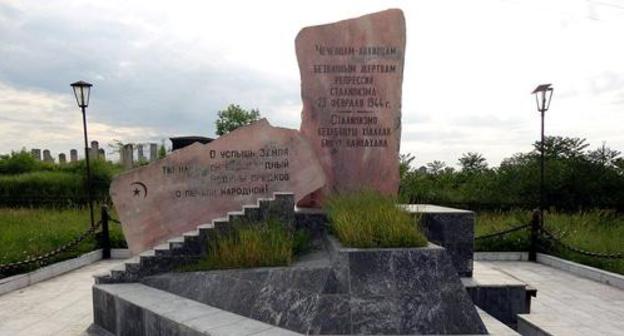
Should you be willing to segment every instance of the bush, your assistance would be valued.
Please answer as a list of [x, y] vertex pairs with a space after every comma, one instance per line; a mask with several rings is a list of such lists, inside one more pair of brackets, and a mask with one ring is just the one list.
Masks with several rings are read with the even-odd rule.
[[281, 223], [275, 220], [269, 220], [262, 223], [252, 223], [236, 225], [230, 232], [219, 235], [214, 239], [208, 242], [207, 251], [207, 256], [194, 264], [184, 266], [179, 269], [185, 271], [195, 271], [217, 269], [280, 266], [286, 266], [292, 262], [295, 250], [295, 242], [294, 235]]
[[343, 245], [350, 247], [367, 248], [414, 247], [426, 246], [427, 240], [412, 216], [397, 207], [394, 199], [369, 191], [343, 195], [335, 195], [329, 198], [326, 203], [326, 209], [332, 231]]
[[18, 174], [30, 172], [37, 170], [40, 162], [34, 159], [32, 155], [24, 150], [19, 151], [21, 152], [13, 152], [9, 155], [4, 156], [0, 157], [0, 175], [9, 174]]
[[[88, 202], [86, 187], [86, 169], [84, 160], [75, 163], [59, 166], [54, 166], [49, 170], [42, 170], [10, 175], [0, 175], [0, 205], [14, 207], [18, 206], [35, 207], [43, 206], [64, 207], [84, 206]], [[99, 202], [108, 202], [108, 190], [114, 174], [121, 170], [118, 166], [97, 159], [91, 165], [93, 193], [94, 201]]]

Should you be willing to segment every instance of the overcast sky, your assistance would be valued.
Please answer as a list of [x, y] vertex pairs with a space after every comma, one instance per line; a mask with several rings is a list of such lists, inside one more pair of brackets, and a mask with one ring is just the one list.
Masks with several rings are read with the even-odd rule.
[[539, 118], [531, 92], [538, 83], [553, 83], [555, 94], [546, 121], [546, 134], [585, 137], [595, 148], [603, 143], [624, 152], [624, 2], [614, 0], [594, 1], [569, 0], [403, 1], [196, 1], [0, 1], [0, 154], [24, 147], [49, 148], [54, 154], [82, 147], [82, 123], [69, 84], [79, 79], [94, 83], [88, 115], [90, 137], [106, 144], [114, 139], [124, 142], [158, 142], [171, 136], [190, 135], [214, 136], [216, 112], [233, 102], [248, 108], [256, 108], [275, 126], [299, 128], [301, 108], [299, 76], [294, 47], [295, 34], [305, 26], [327, 23], [394, 7], [403, 9], [406, 17], [407, 41], [403, 93], [403, 122], [401, 152], [414, 154], [416, 166], [438, 159], [454, 166], [462, 152], [482, 152], [492, 166], [514, 153], [528, 151], [539, 136]]

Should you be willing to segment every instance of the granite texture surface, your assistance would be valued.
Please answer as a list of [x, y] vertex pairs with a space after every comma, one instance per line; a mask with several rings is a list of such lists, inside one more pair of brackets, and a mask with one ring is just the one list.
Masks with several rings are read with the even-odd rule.
[[[415, 215], [423, 228], [428, 240], [445, 248], [451, 259], [453, 265], [461, 277], [472, 277], [473, 269], [474, 237], [474, 213], [470, 211], [424, 204], [403, 204], [398, 206]], [[325, 232], [328, 225], [328, 219], [322, 209], [306, 208], [297, 208], [295, 215], [297, 227], [305, 228], [313, 233], [314, 237], [319, 237]]]
[[329, 236], [326, 251], [317, 253], [315, 257], [288, 267], [227, 270], [185, 273], [169, 273], [142, 278], [143, 284], [260, 321], [305, 334], [395, 334], [486, 334], [485, 329], [444, 248], [431, 244], [427, 247], [411, 249], [353, 249], [341, 247], [337, 241]]
[[470, 211], [453, 211], [445, 212], [437, 211], [435, 212], [421, 212], [421, 223], [428, 240], [445, 248], [450, 256], [453, 265], [461, 277], [468, 277], [472, 276], [473, 268], [474, 238], [474, 213]]

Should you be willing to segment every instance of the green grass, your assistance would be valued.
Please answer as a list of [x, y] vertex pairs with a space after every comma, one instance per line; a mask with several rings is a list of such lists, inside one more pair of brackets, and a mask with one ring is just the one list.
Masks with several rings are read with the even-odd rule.
[[[37, 256], [45, 254], [73, 240], [89, 228], [89, 213], [88, 208], [76, 209], [56, 209], [0, 208], [0, 264], [4, 264], [16, 262], [26, 259], [31, 256]], [[97, 248], [95, 237], [90, 237], [71, 249], [47, 261], [46, 264], [68, 259], [93, 250]], [[125, 241], [119, 224], [109, 223], [112, 247], [125, 247]], [[42, 266], [34, 264], [22, 269], [10, 271], [13, 274], [32, 270]], [[96, 221], [99, 217], [99, 209], [96, 213]], [[5, 276], [10, 274], [5, 272]]]
[[343, 245], [348, 247], [365, 248], [417, 247], [426, 246], [427, 240], [414, 219], [410, 214], [398, 208], [394, 199], [382, 195], [371, 191], [365, 191], [356, 193], [343, 195], [335, 195], [329, 198], [326, 203], [326, 209], [332, 231]]
[[304, 233], [292, 233], [281, 223], [275, 220], [268, 220], [267, 222], [238, 224], [230, 232], [222, 234], [209, 241], [207, 248], [208, 252], [206, 256], [197, 262], [192, 264], [181, 266], [179, 271], [200, 271], [218, 269], [282, 266], [290, 265], [297, 252], [303, 252], [308, 244]]
[[[610, 211], [598, 210], [572, 214], [556, 213], [545, 213], [545, 228], [566, 243], [585, 250], [603, 253], [624, 253], [624, 216]], [[509, 211], [511, 212], [481, 213], [477, 215], [475, 231], [475, 236], [478, 236], [501, 231], [519, 225], [529, 223], [531, 216], [530, 211]], [[476, 241], [476, 251], [527, 251], [529, 247], [529, 230], [522, 230], [505, 236]], [[624, 274], [624, 259], [614, 260], [584, 256], [564, 249], [557, 245], [547, 243], [548, 253], [573, 261], [614, 272]]]
[[[0, 206], [11, 207], [73, 207], [87, 204], [87, 198], [85, 186], [86, 177], [84, 161], [61, 165], [44, 164], [39, 162], [35, 162], [37, 166], [42, 166], [37, 170], [27, 171], [16, 174], [0, 174]], [[108, 191], [113, 176], [122, 170], [119, 166], [100, 160], [95, 160], [91, 165], [93, 196], [96, 201], [104, 202], [108, 201]]]

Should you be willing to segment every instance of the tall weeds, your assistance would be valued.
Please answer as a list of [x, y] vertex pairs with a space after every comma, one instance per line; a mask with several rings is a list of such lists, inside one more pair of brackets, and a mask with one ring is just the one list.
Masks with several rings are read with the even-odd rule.
[[363, 248], [417, 247], [427, 245], [427, 240], [414, 219], [410, 214], [400, 209], [396, 205], [395, 200], [372, 191], [364, 191], [357, 193], [331, 196], [326, 203], [326, 209], [332, 231], [345, 246]]

